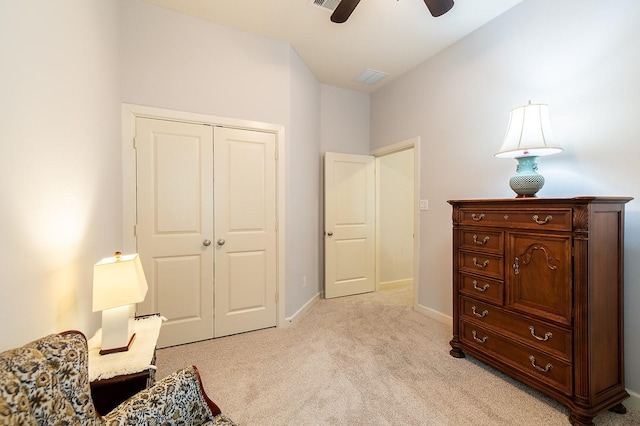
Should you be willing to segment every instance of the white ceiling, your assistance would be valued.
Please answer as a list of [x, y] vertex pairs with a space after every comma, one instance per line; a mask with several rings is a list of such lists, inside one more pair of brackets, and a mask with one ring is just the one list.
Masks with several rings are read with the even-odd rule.
[[[144, 0], [150, 3], [223, 25], [289, 43], [321, 83], [362, 92], [373, 92], [522, 1], [518, 0], [456, 0], [453, 9], [441, 17], [435, 18], [431, 16], [423, 0], [362, 0], [346, 23], [338, 24], [330, 22], [330, 11], [312, 5], [312, 0]], [[367, 68], [384, 72], [387, 76], [373, 86], [357, 82], [355, 78]]]

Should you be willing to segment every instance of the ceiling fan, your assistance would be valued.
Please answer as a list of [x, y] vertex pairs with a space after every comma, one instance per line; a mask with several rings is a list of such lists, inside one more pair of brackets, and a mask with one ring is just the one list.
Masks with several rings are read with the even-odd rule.
[[[344, 23], [350, 16], [360, 1], [361, 0], [341, 0], [337, 7], [335, 9], [330, 18], [333, 23]], [[424, 0], [424, 1], [432, 16], [437, 17], [442, 15], [449, 11], [454, 5], [454, 0]]]

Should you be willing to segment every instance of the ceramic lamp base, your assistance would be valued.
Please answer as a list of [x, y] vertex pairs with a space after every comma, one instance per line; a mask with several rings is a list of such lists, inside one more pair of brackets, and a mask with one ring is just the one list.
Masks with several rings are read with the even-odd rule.
[[102, 310], [102, 338], [100, 354], [102, 355], [119, 352], [127, 351], [135, 336], [133, 331], [134, 311], [134, 305], [126, 305], [118, 307]]
[[537, 168], [536, 157], [523, 157], [517, 158], [518, 162], [515, 175], [511, 177], [509, 183], [512, 190], [517, 194], [517, 198], [532, 197], [536, 197], [536, 193], [542, 188], [545, 182], [544, 177], [537, 173]]

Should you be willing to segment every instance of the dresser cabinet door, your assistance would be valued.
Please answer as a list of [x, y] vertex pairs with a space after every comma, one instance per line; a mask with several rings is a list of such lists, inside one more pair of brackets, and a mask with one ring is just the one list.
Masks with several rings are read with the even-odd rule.
[[508, 233], [508, 253], [505, 259], [508, 271], [507, 305], [512, 309], [527, 313], [565, 325], [572, 325], [572, 240], [570, 236], [517, 233]]

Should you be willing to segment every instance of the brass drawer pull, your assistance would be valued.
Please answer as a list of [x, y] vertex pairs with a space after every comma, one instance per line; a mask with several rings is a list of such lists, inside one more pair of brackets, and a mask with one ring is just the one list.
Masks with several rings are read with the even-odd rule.
[[540, 225], [544, 225], [548, 223], [553, 219], [552, 215], [548, 215], [545, 219], [544, 221], [540, 220], [538, 215], [534, 215], [532, 218], [536, 223]]
[[476, 245], [484, 246], [490, 239], [490, 237], [486, 235], [482, 241], [478, 241], [478, 237], [477, 235], [473, 235], [473, 240]]
[[473, 306], [472, 307], [472, 313], [476, 316], [480, 318], [486, 317], [487, 316], [489, 312], [488, 310], [485, 310], [481, 313], [479, 313], [475, 310], [477, 309], [475, 305]]
[[552, 338], [553, 334], [550, 332], [545, 333], [545, 335], [544, 337], [540, 337], [535, 334], [535, 330], [534, 326], [529, 326], [529, 329], [532, 336], [536, 339], [540, 341], [546, 341]]
[[514, 270], [514, 274], [517, 275], [519, 275], [520, 270], [519, 269], [519, 259], [520, 258], [516, 257], [513, 265], [512, 266]]
[[486, 268], [489, 264], [489, 260], [485, 260], [482, 264], [479, 264], [477, 259], [475, 256], [473, 259], [473, 263], [476, 267], [481, 269]]
[[473, 339], [478, 342], [480, 343], [484, 343], [488, 340], [488, 336], [484, 336], [483, 338], [479, 338], [477, 337], [477, 333], [474, 329], [472, 332]]
[[480, 221], [484, 219], [485, 217], [485, 215], [484, 214], [480, 214], [478, 217], [474, 212], [471, 216], [473, 221]]
[[475, 289], [480, 292], [484, 292], [485, 291], [490, 287], [489, 284], [485, 284], [483, 287], [479, 287], [478, 284], [477, 280], [474, 280], [472, 281], [473, 285], [474, 289]]
[[531, 365], [539, 371], [542, 372], [546, 373], [550, 371], [553, 367], [551, 363], [548, 363], [544, 368], [537, 365], [535, 357], [532, 354], [529, 358], [530, 362], [531, 360]]

